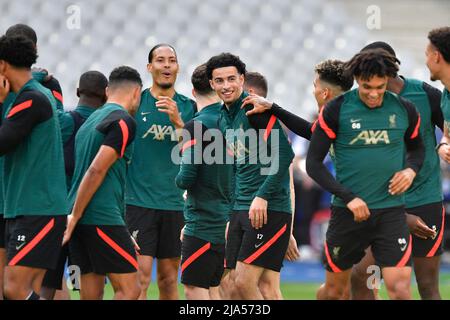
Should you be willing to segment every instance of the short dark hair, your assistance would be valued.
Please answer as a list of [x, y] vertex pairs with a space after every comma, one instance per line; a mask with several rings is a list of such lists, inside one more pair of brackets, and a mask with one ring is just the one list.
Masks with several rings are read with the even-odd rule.
[[241, 61], [239, 57], [230, 53], [223, 53], [221, 54], [210, 58], [206, 65], [207, 65], [207, 75], [209, 80], [211, 80], [213, 72], [215, 69], [227, 67], [234, 67], [238, 70], [239, 74], [244, 75], [246, 74], [246, 64]]
[[191, 80], [194, 90], [201, 95], [208, 95], [212, 93], [214, 93], [214, 91], [211, 86], [206, 72], [206, 64], [202, 64], [195, 69], [192, 75]]
[[37, 43], [37, 35], [34, 29], [29, 26], [25, 24], [16, 24], [10, 27], [9, 27], [5, 34], [7, 36], [21, 36], [25, 37], [33, 42], [36, 47]]
[[[382, 49], [386, 51], [398, 59], [396, 55], [396, 53], [392, 46], [387, 43], [383, 41], [376, 41], [365, 46], [361, 51], [361, 52], [366, 51], [370, 49]], [[398, 60], [398, 64], [400, 65], [401, 64], [400, 60]]]
[[18, 68], [25, 68], [30, 69], [33, 64], [36, 63], [38, 57], [37, 53], [36, 48], [32, 41], [22, 36], [2, 36], [0, 39], [0, 60], [3, 60], [14, 66]]
[[320, 63], [315, 67], [315, 71], [318, 75], [320, 80], [330, 84], [338, 87], [345, 92], [351, 89], [354, 83], [354, 79], [352, 75], [346, 72], [344, 67], [345, 63], [339, 60], [333, 60], [329, 59], [331, 60], [326, 60]]
[[105, 91], [108, 84], [108, 80], [104, 74], [100, 72], [96, 71], [89, 71], [82, 74], [79, 81], [79, 94], [84, 95], [90, 97], [99, 97], [101, 98], [105, 96]]
[[374, 76], [395, 78], [399, 70], [398, 59], [383, 49], [371, 49], [364, 51], [357, 54], [349, 61], [345, 63], [344, 67], [347, 74], [365, 80], [369, 80]]
[[251, 87], [257, 90], [263, 97], [267, 97], [268, 93], [268, 84], [267, 80], [261, 73], [257, 72], [246, 72], [245, 77], [245, 81], [244, 86], [248, 88], [249, 87]]
[[171, 48], [174, 52], [176, 57], [177, 57], [177, 53], [174, 47], [171, 45], [165, 43], [161, 43], [156, 45], [150, 50], [148, 57], [148, 63], [152, 63], [154, 56], [154, 52], [158, 49], [162, 47], [167, 47]]
[[109, 87], [118, 86], [122, 85], [124, 83], [130, 83], [128, 82], [139, 84], [137, 85], [143, 86], [143, 84], [140, 75], [138, 71], [130, 67], [126, 66], [122, 66], [115, 68], [111, 73], [109, 77]]
[[447, 63], [450, 63], [450, 27], [443, 27], [441, 28], [433, 29], [433, 30], [429, 32], [428, 38], [431, 43], [442, 55], [444, 59]]

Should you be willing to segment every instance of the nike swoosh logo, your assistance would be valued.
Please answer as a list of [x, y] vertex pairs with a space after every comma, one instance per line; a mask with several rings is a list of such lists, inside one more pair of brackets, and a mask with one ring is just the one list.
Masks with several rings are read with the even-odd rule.
[[407, 244], [405, 245], [402, 247], [401, 246], [401, 251], [404, 252], [406, 250], [407, 246]]
[[349, 120], [351, 121], [351, 123], [361, 122], [362, 119], [355, 119], [357, 120], [354, 119]]
[[260, 246], [264, 244], [264, 242], [261, 243], [257, 245], [255, 245], [255, 249], [258, 249]]
[[16, 246], [16, 250], [20, 250], [26, 243], [24, 243], [20, 244], [22, 245]]
[[144, 116], [145, 116], [151, 113], [152, 112], [142, 112], [141, 115]]

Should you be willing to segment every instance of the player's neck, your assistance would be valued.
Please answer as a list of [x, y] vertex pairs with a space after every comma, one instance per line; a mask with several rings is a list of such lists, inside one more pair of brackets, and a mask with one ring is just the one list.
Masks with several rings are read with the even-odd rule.
[[387, 90], [392, 92], [396, 94], [398, 94], [403, 90], [404, 84], [404, 80], [400, 77], [398, 76], [395, 78], [390, 79], [388, 83]]
[[130, 110], [131, 106], [131, 104], [130, 99], [121, 97], [122, 96], [111, 96], [107, 101], [106, 103], [109, 104], [115, 104], [119, 105], [128, 111]]
[[97, 99], [93, 99], [88, 97], [80, 97], [78, 104], [78, 106], [84, 106], [96, 109], [102, 106], [104, 103]]
[[32, 79], [32, 74], [30, 70], [27, 70], [23, 71], [22, 70], [15, 72], [11, 77], [10, 75], [8, 79], [11, 87], [11, 91], [15, 93], [18, 93], [23, 86]]
[[161, 96], [163, 96], [172, 98], [174, 97], [176, 92], [174, 86], [173, 86], [170, 88], [166, 89], [156, 85], [153, 85], [149, 90], [153, 97], [157, 98], [156, 99]]
[[450, 91], [450, 65], [447, 71], [446, 69], [446, 72], [443, 72], [443, 75], [440, 80], [447, 90]]
[[221, 103], [222, 100], [219, 98], [215, 96], [213, 97], [198, 97], [196, 98], [197, 108], [198, 112], [199, 112], [205, 108], [213, 104], [220, 103]]

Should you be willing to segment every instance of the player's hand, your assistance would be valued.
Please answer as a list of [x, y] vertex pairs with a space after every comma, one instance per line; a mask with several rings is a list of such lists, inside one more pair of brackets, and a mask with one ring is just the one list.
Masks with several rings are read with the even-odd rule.
[[353, 213], [355, 222], [361, 222], [365, 221], [370, 217], [370, 213], [369, 209], [367, 205], [363, 200], [359, 198], [355, 198], [347, 204], [348, 209]]
[[53, 75], [49, 73], [47, 69], [38, 67], [35, 67], [31, 69], [32, 73], [40, 73], [45, 74], [45, 76], [43, 80], [43, 82], [47, 82], [53, 79]]
[[160, 112], [166, 113], [169, 117], [169, 119], [176, 129], [181, 129], [184, 127], [184, 123], [181, 117], [178, 109], [177, 104], [172, 98], [163, 96], [159, 96], [156, 105]]
[[285, 257], [285, 259], [292, 262], [297, 260], [300, 258], [300, 254], [295, 237], [291, 234], [290, 237], [288, 248]]
[[450, 163], [450, 145], [446, 145], [444, 144], [439, 147], [438, 153], [441, 159], [448, 163]]
[[185, 226], [181, 229], [180, 236], [181, 237], [179, 237], [181, 242], [183, 242], [184, 238], [184, 234]]
[[130, 235], [134, 248], [136, 252], [136, 254], [138, 254], [139, 256], [140, 248], [138, 244], [136, 239], [131, 235]]
[[434, 239], [437, 235], [436, 231], [428, 227], [424, 221], [419, 217], [415, 215], [410, 214], [406, 214], [407, 223], [408, 227], [409, 228], [411, 233], [420, 238], [425, 239], [425, 240], [429, 238]]
[[253, 109], [247, 112], [246, 115], [248, 116], [256, 114], [264, 113], [264, 112], [269, 110], [272, 108], [273, 104], [274, 103], [270, 102], [264, 98], [253, 94], [249, 96], [244, 99], [242, 104], [241, 109], [248, 105], [253, 105]]
[[415, 171], [409, 168], [403, 170], [396, 173], [390, 181], [389, 189], [389, 193], [392, 195], [399, 195], [407, 191], [412, 184], [416, 175]]
[[69, 241], [77, 224], [79, 220], [80, 219], [76, 218], [73, 214], [71, 214], [67, 216], [67, 224], [65, 232], [64, 233], [62, 246], [66, 245]]
[[225, 237], [226, 241], [228, 238], [228, 234], [229, 230], [230, 222], [227, 222], [225, 232]]
[[0, 75], [0, 103], [3, 103], [6, 99], [8, 95], [10, 92], [10, 84], [7, 78], [2, 75]]
[[252, 227], [256, 229], [260, 229], [261, 228], [266, 224], [267, 224], [267, 212], [268, 202], [264, 199], [257, 197], [256, 196], [252, 203], [249, 212], [249, 218], [251, 222]]

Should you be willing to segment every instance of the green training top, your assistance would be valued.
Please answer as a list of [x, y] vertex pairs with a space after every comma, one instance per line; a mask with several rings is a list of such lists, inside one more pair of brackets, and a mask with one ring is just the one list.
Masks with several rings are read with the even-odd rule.
[[[142, 94], [140, 106], [135, 116], [137, 124], [137, 130], [132, 162], [129, 169], [127, 180], [128, 186], [126, 200], [127, 204], [145, 208], [163, 210], [182, 211], [184, 206], [183, 193], [175, 184], [175, 179], [180, 167], [171, 160], [172, 152], [178, 152], [178, 139], [175, 133], [175, 129], [169, 119], [168, 115], [159, 111], [156, 105], [156, 100], [147, 88]], [[193, 101], [182, 95], [176, 93], [173, 99], [176, 101], [182, 120], [186, 123], [192, 119], [194, 115]]]
[[[220, 133], [218, 126], [221, 104], [217, 103], [206, 107], [197, 114], [194, 119], [186, 124], [185, 128], [190, 134], [191, 140], [183, 141], [182, 162], [179, 173], [176, 178], [176, 183], [179, 188], [189, 191], [184, 210], [185, 229], [184, 234], [196, 237], [215, 244], [225, 244], [225, 230], [232, 207], [232, 181], [233, 169], [232, 162], [226, 163], [226, 145], [222, 134], [218, 137], [211, 134], [209, 129], [217, 129], [216, 133]], [[218, 150], [214, 152], [207, 147], [213, 148], [212, 143], [217, 143]], [[207, 156], [214, 156], [215, 161], [212, 165]]]
[[128, 164], [131, 159], [132, 149], [131, 145], [133, 141], [135, 133], [135, 121], [122, 106], [115, 104], [106, 104], [88, 118], [77, 133], [75, 144], [75, 169], [73, 177], [73, 184], [69, 194], [69, 203], [72, 208], [74, 206], [78, 189], [83, 178], [100, 149], [103, 144], [113, 148], [117, 151], [119, 158], [109, 169], [101, 185], [96, 192], [85, 210], [82, 218], [79, 223], [86, 225], [115, 225], [124, 226], [125, 200], [125, 188], [126, 176]]
[[[60, 128], [57, 116], [56, 103], [50, 91], [36, 81], [32, 79], [23, 86], [17, 94], [15, 101], [6, 108], [5, 114], [8, 119], [3, 121], [19, 121], [24, 116], [42, 113], [50, 114], [47, 120], [37, 123], [33, 128], [31, 132], [15, 149], [4, 156], [3, 180], [4, 200], [4, 212], [5, 218], [14, 218], [18, 216], [48, 216], [67, 215], [68, 211], [67, 204], [67, 196], [63, 157], [63, 152]], [[30, 99], [16, 106], [18, 100], [29, 95]]]
[[249, 95], [244, 92], [239, 99], [228, 108], [224, 104], [219, 120], [219, 126], [226, 138], [228, 149], [234, 153], [236, 164], [235, 180], [234, 211], [248, 211], [255, 197], [259, 197], [268, 201], [268, 210], [288, 213], [292, 213], [290, 197], [289, 170], [294, 154], [288, 140], [277, 118], [268, 114], [256, 115], [247, 117], [246, 113], [252, 106], [241, 109], [243, 99]]
[[404, 86], [399, 95], [413, 103], [419, 112], [421, 119], [420, 133], [425, 147], [425, 158], [421, 169], [416, 176], [412, 185], [406, 194], [406, 208], [413, 208], [427, 204], [439, 202], [443, 199], [439, 157], [435, 149], [437, 144], [435, 130], [436, 126], [442, 127], [442, 119], [440, 107], [441, 92], [422, 81], [411, 79], [404, 79]]

